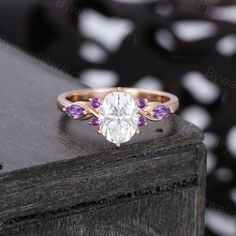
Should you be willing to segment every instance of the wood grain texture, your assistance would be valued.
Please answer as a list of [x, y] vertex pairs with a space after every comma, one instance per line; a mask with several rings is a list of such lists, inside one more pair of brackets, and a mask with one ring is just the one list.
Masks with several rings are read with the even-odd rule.
[[[166, 192], [158, 196], [154, 195], [149, 197], [141, 198], [133, 201], [87, 211], [81, 214], [70, 214], [61, 218], [56, 218], [48, 217], [45, 219], [41, 219], [40, 223], [34, 224], [29, 224], [24, 227], [20, 227], [6, 231], [6, 235], [12, 236], [37, 235], [64, 235], [89, 235], [93, 236], [100, 235], [112, 235], [116, 236], [121, 235], [143, 235], [147, 236], [166, 235], [197, 235], [197, 236], [202, 234], [193, 233], [196, 225], [194, 212], [189, 210], [195, 208], [195, 200], [191, 197], [197, 192], [194, 186], [190, 187], [186, 187], [184, 192], [182, 189], [176, 189], [171, 192]], [[37, 234], [34, 230], [37, 229]], [[176, 210], [181, 208], [181, 210]]]
[[141, 133], [120, 148], [115, 147], [101, 136], [97, 135], [94, 127], [90, 127], [87, 121], [77, 122], [69, 120], [58, 112], [56, 106], [56, 98], [59, 93], [75, 88], [75, 82], [69, 77], [26, 55], [11, 47], [1, 44], [0, 57], [0, 126], [1, 140], [0, 161], [1, 165], [0, 174], [0, 235], [180, 235], [201, 235], [203, 231], [203, 220], [205, 192], [205, 151], [202, 141], [202, 134], [198, 128], [174, 115], [164, 121], [157, 123], [150, 122], [148, 126], [142, 129]]

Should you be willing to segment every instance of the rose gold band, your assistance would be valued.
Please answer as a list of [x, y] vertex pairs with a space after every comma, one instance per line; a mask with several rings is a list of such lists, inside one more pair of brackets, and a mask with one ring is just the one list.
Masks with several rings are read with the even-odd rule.
[[[58, 96], [57, 101], [58, 108], [62, 111], [66, 107], [76, 103], [83, 107], [85, 110], [85, 115], [82, 119], [87, 119], [94, 115], [94, 116], [98, 116], [98, 111], [90, 106], [90, 98], [97, 98], [101, 100], [109, 93], [115, 91], [120, 88], [103, 88], [105, 89], [89, 89], [75, 90], [64, 93]], [[143, 110], [140, 109], [139, 113], [140, 113], [150, 120], [156, 121], [152, 115], [152, 110], [158, 105], [164, 105], [170, 108], [172, 113], [177, 110], [179, 105], [178, 98], [173, 94], [161, 91], [150, 90], [134, 88], [121, 88], [125, 92], [129, 94], [136, 100], [143, 98], [147, 100], [147, 108]]]

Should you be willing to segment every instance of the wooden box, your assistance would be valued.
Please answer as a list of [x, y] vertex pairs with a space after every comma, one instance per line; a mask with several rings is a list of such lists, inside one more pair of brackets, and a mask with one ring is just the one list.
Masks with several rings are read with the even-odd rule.
[[1, 43], [0, 58], [0, 165], [0, 235], [18, 236], [39, 235], [86, 235], [90, 236], [119, 235], [141, 235], [196, 236], [203, 235], [204, 221], [205, 181], [205, 149], [202, 143], [202, 133], [196, 127], [174, 115], [164, 121], [157, 123], [150, 123], [142, 129], [141, 134], [119, 148], [108, 142], [101, 136], [97, 135], [94, 127], [89, 126], [87, 121], [79, 122], [69, 120], [58, 111], [56, 105], [56, 96], [62, 92], [80, 87], [76, 82], [66, 75], [11, 47]]

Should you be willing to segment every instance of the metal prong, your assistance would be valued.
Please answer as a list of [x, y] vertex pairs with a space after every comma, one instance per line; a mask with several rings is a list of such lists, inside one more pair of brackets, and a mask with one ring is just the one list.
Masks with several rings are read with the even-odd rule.
[[138, 129], [137, 128], [135, 132], [137, 133], [135, 134], [140, 134], [140, 130]]
[[116, 143], [116, 146], [119, 147], [120, 147], [120, 143]]
[[123, 90], [123, 88], [122, 87], [118, 87], [117, 90], [118, 92], [122, 92]]
[[101, 130], [99, 129], [98, 128], [97, 132], [100, 136], [101, 134]]
[[63, 107], [63, 109], [61, 109], [65, 112], [66, 111], [66, 107]]

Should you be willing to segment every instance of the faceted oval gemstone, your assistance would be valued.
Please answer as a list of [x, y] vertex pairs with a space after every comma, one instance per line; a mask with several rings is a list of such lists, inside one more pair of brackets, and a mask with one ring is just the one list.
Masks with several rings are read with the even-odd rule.
[[137, 108], [134, 99], [128, 94], [124, 92], [116, 91], [117, 92], [112, 92], [107, 95], [104, 99], [101, 105], [99, 115], [99, 121], [100, 125], [99, 129], [102, 135], [109, 141], [118, 144], [126, 142], [130, 140], [137, 130], [138, 123], [139, 117], [138, 119]]
[[72, 104], [74, 105], [71, 105], [65, 108], [65, 111], [68, 116], [74, 119], [79, 119], [83, 116], [85, 115], [83, 113], [84, 109], [82, 107], [76, 104]]

